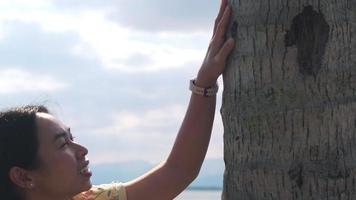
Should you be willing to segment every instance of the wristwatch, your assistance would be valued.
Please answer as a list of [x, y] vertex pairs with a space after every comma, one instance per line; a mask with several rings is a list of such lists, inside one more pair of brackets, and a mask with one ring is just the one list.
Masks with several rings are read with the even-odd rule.
[[200, 87], [195, 84], [196, 79], [192, 79], [191, 81], [190, 79], [190, 84], [189, 89], [195, 94], [201, 95], [207, 97], [216, 95], [218, 91], [218, 87], [219, 89], [217, 82], [214, 86], [206, 88]]

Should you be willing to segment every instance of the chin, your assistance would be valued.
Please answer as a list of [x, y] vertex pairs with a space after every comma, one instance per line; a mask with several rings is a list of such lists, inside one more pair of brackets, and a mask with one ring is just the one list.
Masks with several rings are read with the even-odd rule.
[[92, 184], [90, 180], [89, 180], [86, 182], [81, 184], [80, 191], [77, 192], [79, 193], [84, 192], [90, 190], [92, 188]]
[[90, 179], [86, 184], [85, 187], [85, 191], [89, 190], [90, 188], [91, 190], [92, 184]]
[[84, 192], [86, 192], [90, 190], [92, 186], [91, 182], [89, 180], [88, 183], [82, 185], [78, 191], [74, 192], [72, 195], [72, 197], [74, 197]]

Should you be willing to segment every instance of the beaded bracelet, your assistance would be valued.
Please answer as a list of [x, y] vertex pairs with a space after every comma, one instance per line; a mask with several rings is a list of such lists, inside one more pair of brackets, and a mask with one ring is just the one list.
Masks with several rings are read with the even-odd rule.
[[219, 88], [217, 84], [214, 85], [214, 86], [206, 88], [200, 87], [195, 84], [196, 79], [192, 79], [191, 81], [190, 79], [190, 84], [189, 89], [195, 94], [201, 95], [207, 97], [216, 95], [218, 91], [218, 87]]

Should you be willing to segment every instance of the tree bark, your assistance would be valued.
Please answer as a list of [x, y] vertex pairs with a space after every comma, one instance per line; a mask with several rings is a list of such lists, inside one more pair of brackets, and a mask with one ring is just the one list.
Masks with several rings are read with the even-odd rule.
[[226, 167], [224, 175], [224, 186], [222, 200], [274, 200], [278, 199], [313, 200], [356, 199], [356, 55], [356, 0], [229, 0], [234, 10], [228, 35], [236, 38], [236, 47], [229, 60], [224, 76], [224, 88], [221, 112], [224, 125], [224, 158]]

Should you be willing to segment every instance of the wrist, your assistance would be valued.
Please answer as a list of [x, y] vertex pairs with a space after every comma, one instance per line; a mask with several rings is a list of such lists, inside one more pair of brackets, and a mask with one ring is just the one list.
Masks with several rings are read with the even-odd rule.
[[198, 75], [194, 82], [195, 84], [196, 85], [200, 87], [206, 88], [213, 87], [217, 84], [217, 80], [216, 79], [212, 79], [204, 78]]

